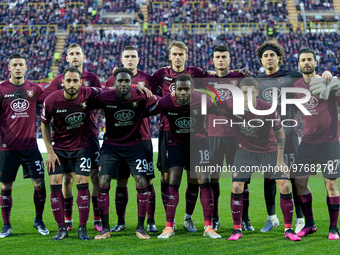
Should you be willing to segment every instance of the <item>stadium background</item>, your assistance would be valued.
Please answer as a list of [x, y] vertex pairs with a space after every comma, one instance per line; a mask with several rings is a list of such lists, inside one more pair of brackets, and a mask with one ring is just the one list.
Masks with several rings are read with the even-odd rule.
[[[8, 55], [18, 51], [27, 58], [28, 70], [26, 78], [35, 82], [44, 87], [67, 66], [65, 59], [67, 46], [74, 42], [81, 44], [87, 58], [84, 63], [84, 70], [96, 73], [103, 84], [110, 76], [115, 66], [121, 66], [120, 55], [125, 45], [132, 45], [138, 48], [140, 58], [139, 69], [150, 74], [164, 66], [170, 65], [167, 47], [171, 40], [182, 40], [189, 46], [189, 57], [186, 64], [214, 70], [212, 59], [214, 46], [222, 43], [230, 46], [231, 56], [231, 69], [246, 67], [255, 75], [265, 72], [255, 55], [256, 48], [267, 40], [273, 40], [282, 45], [286, 51], [285, 68], [297, 69], [297, 52], [302, 47], [310, 47], [317, 51], [318, 73], [328, 69], [335, 75], [340, 75], [340, 47], [339, 28], [340, 0], [252, 0], [187, 1], [119, 0], [94, 0], [78, 1], [56, 0], [0, 0], [0, 81], [8, 79]], [[105, 119], [100, 111], [95, 117], [101, 136], [105, 130]], [[158, 135], [158, 118], [151, 118], [151, 130], [154, 138]], [[37, 111], [37, 137], [41, 137], [39, 115]]]

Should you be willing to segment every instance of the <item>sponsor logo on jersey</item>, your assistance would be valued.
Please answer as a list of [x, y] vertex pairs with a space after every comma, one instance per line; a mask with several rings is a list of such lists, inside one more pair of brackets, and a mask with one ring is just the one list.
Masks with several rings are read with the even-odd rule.
[[167, 112], [169, 113], [166, 114], [171, 115], [178, 115], [178, 113]]
[[73, 113], [69, 115], [65, 118], [65, 122], [71, 125], [77, 124], [81, 122], [85, 119], [86, 115], [85, 113], [81, 112], [77, 112]]
[[32, 90], [27, 90], [27, 92], [26, 90], [27, 94], [30, 98], [33, 97], [34, 93], [34, 91]]
[[67, 112], [67, 109], [57, 109], [56, 113], [62, 113]]
[[232, 97], [232, 92], [231, 94], [230, 90], [226, 89], [218, 89], [216, 90], [218, 95], [220, 96], [221, 100], [222, 101], [226, 100]]
[[176, 126], [180, 128], [189, 128], [193, 127], [196, 123], [196, 120], [194, 118], [188, 117], [182, 117], [178, 119], [175, 122]]
[[106, 108], [117, 108], [117, 106], [115, 105], [107, 105]]
[[125, 109], [127, 110], [121, 110], [115, 113], [114, 116], [117, 120], [122, 121], [128, 121], [132, 119], [135, 115], [135, 112], [131, 110], [129, 110]]
[[168, 77], [164, 77], [164, 80], [173, 81], [173, 78]]
[[16, 99], [11, 102], [10, 107], [13, 111], [18, 112], [22, 112], [26, 111], [29, 107], [30, 106], [29, 101], [25, 100], [27, 99], [18, 98], [20, 99]]
[[[272, 101], [273, 99], [273, 88], [269, 88], [265, 89], [262, 93], [262, 97], [267, 101]], [[280, 91], [281, 90], [277, 89], [278, 94], [277, 98], [280, 98]]]
[[14, 97], [16, 95], [12, 94], [5, 94], [4, 96], [5, 98], [10, 97]]
[[318, 101], [316, 97], [312, 96], [310, 100], [306, 103], [302, 104], [306, 107], [306, 109], [310, 110], [313, 109], [318, 105]]

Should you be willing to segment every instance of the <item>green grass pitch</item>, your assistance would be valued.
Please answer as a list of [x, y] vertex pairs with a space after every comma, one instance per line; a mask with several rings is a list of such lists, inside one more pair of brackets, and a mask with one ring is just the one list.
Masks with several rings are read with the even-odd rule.
[[[182, 227], [185, 211], [185, 201], [186, 177], [183, 177], [180, 193], [180, 200], [176, 214], [176, 220], [178, 229], [174, 238], [167, 240], [158, 240], [157, 236], [165, 225], [165, 214], [160, 194], [160, 174], [157, 170], [154, 182], [156, 193], [156, 222], [159, 232], [151, 235], [151, 240], [139, 240], [135, 234], [135, 228], [137, 221], [137, 210], [136, 193], [134, 181], [130, 177], [129, 186], [129, 201], [126, 214], [127, 230], [119, 233], [115, 233], [107, 240], [93, 240], [93, 238], [97, 233], [93, 228], [93, 221], [92, 204], [87, 229], [92, 240], [87, 241], [80, 241], [77, 237], [78, 213], [75, 201], [73, 210], [74, 228], [69, 234], [69, 238], [56, 242], [51, 240], [57, 230], [57, 225], [54, 220], [49, 201], [50, 193], [48, 176], [46, 173], [47, 199], [44, 215], [44, 221], [51, 234], [47, 236], [40, 236], [32, 225], [34, 217], [33, 192], [33, 186], [30, 180], [23, 180], [20, 169], [13, 190], [13, 204], [11, 220], [13, 235], [4, 239], [0, 239], [1, 254], [259, 254], [339, 254], [340, 248], [340, 241], [328, 241], [328, 231], [329, 219], [326, 201], [326, 193], [322, 177], [311, 178], [310, 184], [313, 194], [314, 215], [318, 230], [316, 234], [303, 238], [301, 242], [292, 242], [283, 238], [283, 220], [279, 205], [279, 193], [276, 197], [276, 211], [281, 225], [267, 234], [259, 232], [267, 218], [263, 194], [263, 178], [253, 178], [249, 186], [250, 194], [250, 219], [255, 228], [255, 232], [243, 232], [243, 237], [239, 241], [233, 242], [227, 240], [231, 233], [233, 226], [229, 204], [231, 188], [231, 178], [222, 178], [220, 182], [221, 192], [219, 207], [220, 217], [222, 227], [218, 232], [224, 238], [217, 240], [202, 237], [204, 224], [202, 208], [198, 199], [193, 218], [198, 229], [198, 233], [188, 233]], [[110, 223], [112, 228], [117, 221], [114, 204], [114, 194], [116, 182], [112, 180], [110, 194]], [[74, 184], [74, 193], [76, 202], [76, 189]], [[295, 213], [293, 222], [295, 224]]]

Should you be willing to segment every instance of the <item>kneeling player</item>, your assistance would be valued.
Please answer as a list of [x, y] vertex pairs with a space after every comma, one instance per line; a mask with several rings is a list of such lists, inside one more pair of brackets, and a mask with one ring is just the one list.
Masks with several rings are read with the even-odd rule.
[[[57, 233], [52, 240], [60, 240], [69, 236], [65, 225], [64, 216], [64, 198], [62, 192], [62, 180], [64, 172], [75, 172], [78, 192], [77, 200], [79, 215], [78, 239], [83, 240], [89, 239], [86, 229], [90, 206], [89, 179], [91, 164], [91, 157], [92, 153], [88, 133], [90, 122], [91, 103], [99, 91], [94, 88], [81, 87], [81, 73], [76, 67], [69, 67], [64, 70], [64, 78], [63, 82], [65, 89], [57, 91], [48, 96], [45, 101], [41, 117], [42, 121], [41, 130], [48, 153], [46, 164], [50, 176], [51, 194], [51, 208], [59, 228]], [[50, 124], [53, 117], [53, 145], [51, 139]]]
[[[248, 106], [248, 93], [252, 93], [252, 100], [253, 108], [260, 110], [267, 110], [271, 108], [270, 104], [256, 98], [259, 92], [257, 81], [253, 78], [249, 77], [242, 80], [239, 85], [244, 95], [244, 109], [246, 110], [244, 115], [233, 115], [233, 99], [229, 99], [223, 103], [223, 107], [232, 120], [239, 122], [236, 128], [239, 147], [236, 153], [234, 163], [236, 171], [233, 175], [233, 183], [230, 203], [232, 215], [234, 223], [234, 229], [232, 235], [228, 240], [237, 240], [242, 237], [241, 223], [243, 206], [243, 191], [245, 182], [251, 177], [252, 171], [256, 166], [260, 171], [262, 166], [267, 166], [268, 170], [276, 167], [276, 171], [272, 171], [271, 178], [275, 179], [280, 191], [280, 199], [281, 209], [284, 217], [285, 231], [284, 236], [293, 241], [297, 241], [301, 240], [295, 233], [292, 228], [293, 204], [290, 183], [286, 176], [287, 167], [283, 160], [283, 156], [285, 136], [280, 117], [276, 111], [269, 115], [261, 116], [251, 113]], [[274, 121], [271, 122], [265, 121], [261, 126], [259, 122], [265, 117]], [[250, 119], [253, 125], [248, 125]], [[278, 139], [274, 136], [274, 130], [276, 135]]]

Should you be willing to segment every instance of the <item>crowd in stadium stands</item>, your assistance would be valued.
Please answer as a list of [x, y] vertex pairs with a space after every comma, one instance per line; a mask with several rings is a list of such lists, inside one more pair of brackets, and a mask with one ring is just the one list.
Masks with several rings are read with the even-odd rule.
[[302, 3], [304, 6], [305, 10], [319, 10], [317, 11], [324, 10], [329, 10], [334, 9], [333, 2], [333, 0], [299, 0], [299, 2], [297, 6], [296, 5], [297, 9], [300, 9], [300, 4]]
[[103, 0], [103, 9], [107, 12], [119, 12], [130, 13], [133, 11], [138, 12], [140, 8], [139, 7], [138, 1], [134, 0]]
[[18, 52], [24, 55], [27, 60], [28, 67], [27, 76], [28, 80], [37, 80], [48, 77], [49, 68], [51, 65], [52, 58], [54, 51], [56, 43], [56, 36], [51, 34], [49, 35], [32, 35], [16, 33], [12, 35], [5, 34], [1, 35], [0, 46], [0, 80], [5, 80], [9, 78], [8, 63], [8, 56], [15, 52]]
[[[79, 2], [75, 1], [53, 0], [23, 1], [0, 1], [5, 4], [1, 6], [0, 13], [0, 24], [10, 27], [14, 25], [51, 25], [55, 24], [62, 29], [67, 29], [68, 25], [86, 24], [90, 22], [93, 23], [100, 23], [96, 21], [100, 19], [100, 17], [95, 8], [95, 1], [91, 0], [82, 1], [83, 4], [79, 4]], [[77, 2], [75, 6], [74, 2]]]
[[[250, 22], [263, 23], [288, 22], [288, 14], [286, 8], [286, 1], [274, 2], [268, 2], [265, 0], [243, 1], [234, 1], [226, 2], [221, 0], [217, 1], [202, 1], [198, 3], [192, 4], [193, 1], [187, 1], [176, 0], [171, 2], [155, 1], [150, 1], [148, 12], [149, 14], [149, 20], [157, 24], [164, 22], [168, 27], [175, 23], [241, 23]], [[163, 2], [160, 5], [159, 2]]]

